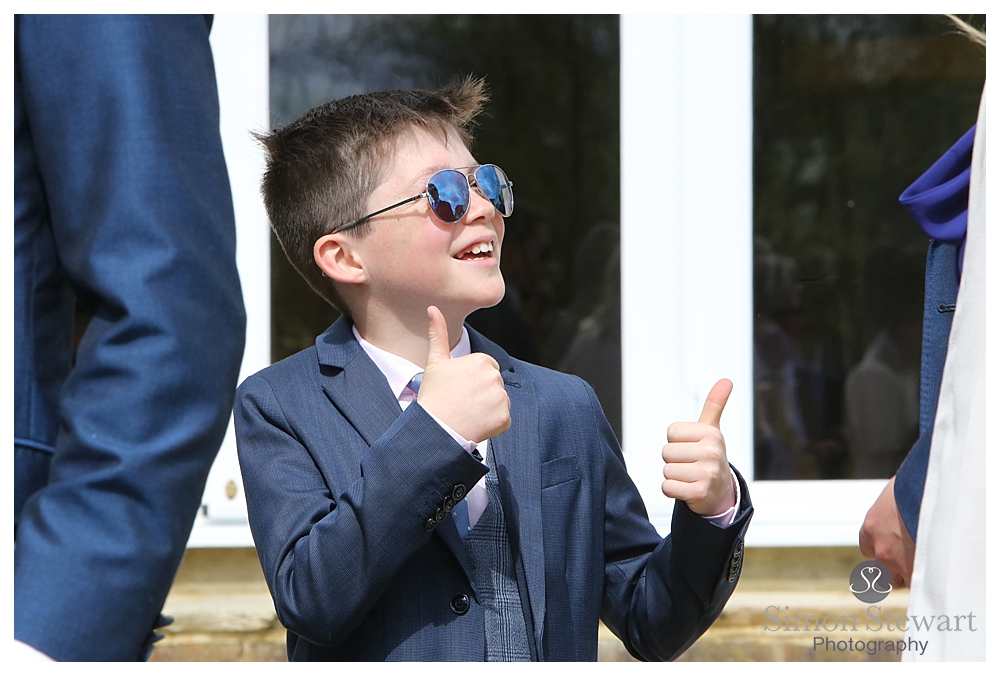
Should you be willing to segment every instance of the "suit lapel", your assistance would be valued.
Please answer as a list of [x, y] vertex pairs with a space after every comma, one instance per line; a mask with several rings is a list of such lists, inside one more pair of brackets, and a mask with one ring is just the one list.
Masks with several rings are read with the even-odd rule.
[[[369, 447], [388, 430], [401, 414], [401, 409], [384, 376], [363, 350], [353, 335], [350, 322], [341, 317], [316, 341], [318, 359], [326, 376], [322, 380], [323, 390], [334, 405], [355, 429]], [[473, 585], [473, 575], [468, 555], [453, 519], [448, 519], [434, 531], [450, 549]]]
[[369, 447], [390, 428], [401, 413], [399, 404], [390, 389], [385, 377], [364, 351], [354, 337], [349, 320], [341, 317], [323, 334], [318, 337], [316, 343], [318, 357], [323, 373], [328, 377], [322, 378], [322, 386], [329, 399], [360, 435]]
[[472, 352], [483, 352], [493, 357], [499, 364], [511, 405], [511, 428], [491, 441], [508, 535], [515, 554], [519, 554], [526, 584], [526, 596], [530, 607], [535, 646], [540, 652], [545, 611], [545, 566], [542, 533], [540, 457], [538, 451], [538, 410], [534, 389], [530, 380], [515, 371], [513, 360], [503, 350], [474, 331], [469, 329]]

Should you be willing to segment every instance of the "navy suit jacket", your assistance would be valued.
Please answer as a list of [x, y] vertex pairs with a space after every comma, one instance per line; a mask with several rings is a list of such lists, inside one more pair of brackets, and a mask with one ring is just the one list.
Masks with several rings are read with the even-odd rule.
[[929, 246], [926, 264], [920, 386], [919, 436], [897, 472], [894, 484], [894, 496], [900, 513], [911, 537], [915, 540], [927, 471], [937, 405], [958, 290], [955, 272], [958, 247], [953, 243], [932, 240]]
[[[280, 621], [287, 629], [290, 660], [483, 660], [484, 621], [465, 550], [452, 518], [433, 528], [436, 511], [447, 508], [452, 495], [474, 485], [487, 471], [416, 403], [402, 411], [385, 378], [354, 338], [348, 321], [341, 318], [307, 349], [248, 378], [236, 393], [236, 433], [254, 540]], [[499, 364], [511, 405], [511, 428], [491, 441], [533, 656], [541, 661], [597, 660], [598, 619], [603, 619], [635, 657], [646, 660], [673, 660], [710, 626], [733, 591], [740, 572], [744, 533], [752, 513], [747, 487], [740, 478], [743, 499], [737, 520], [728, 528], [717, 527], [676, 502], [670, 537], [660, 539], [626, 470], [618, 444], [592, 389], [581, 379], [522, 362], [470, 329], [472, 351], [489, 353]]]
[[[245, 317], [235, 258], [235, 227], [231, 195], [220, 139], [218, 99], [206, 20], [201, 16], [46, 16], [14, 17], [14, 526], [14, 636], [58, 660], [135, 660], [148, 655], [148, 641], [184, 551], [209, 470], [228, 423], [244, 343]], [[73, 358], [74, 306], [78, 299], [93, 315]]]

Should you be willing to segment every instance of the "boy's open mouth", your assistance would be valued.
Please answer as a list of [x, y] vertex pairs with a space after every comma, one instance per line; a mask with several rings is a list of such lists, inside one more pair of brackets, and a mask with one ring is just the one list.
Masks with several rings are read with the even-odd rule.
[[480, 260], [493, 257], [493, 242], [485, 242], [483, 243], [477, 243], [454, 257], [459, 260]]

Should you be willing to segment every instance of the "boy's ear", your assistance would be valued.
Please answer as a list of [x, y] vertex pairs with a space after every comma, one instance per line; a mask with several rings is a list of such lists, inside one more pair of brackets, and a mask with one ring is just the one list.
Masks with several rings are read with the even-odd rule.
[[349, 284], [357, 284], [364, 283], [368, 278], [354, 240], [342, 233], [333, 233], [319, 238], [314, 245], [314, 260], [326, 276], [338, 282]]

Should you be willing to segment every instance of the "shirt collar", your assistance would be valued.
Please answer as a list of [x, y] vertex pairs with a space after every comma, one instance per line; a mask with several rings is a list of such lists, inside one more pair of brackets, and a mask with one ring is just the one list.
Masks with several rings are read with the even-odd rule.
[[[398, 400], [414, 375], [421, 373], [423, 369], [409, 361], [392, 353], [375, 346], [367, 341], [361, 336], [356, 327], [352, 325], [352, 332], [360, 345], [386, 378], [393, 394]], [[457, 358], [471, 354], [471, 347], [469, 335], [464, 325], [458, 345], [450, 352], [452, 358]]]

